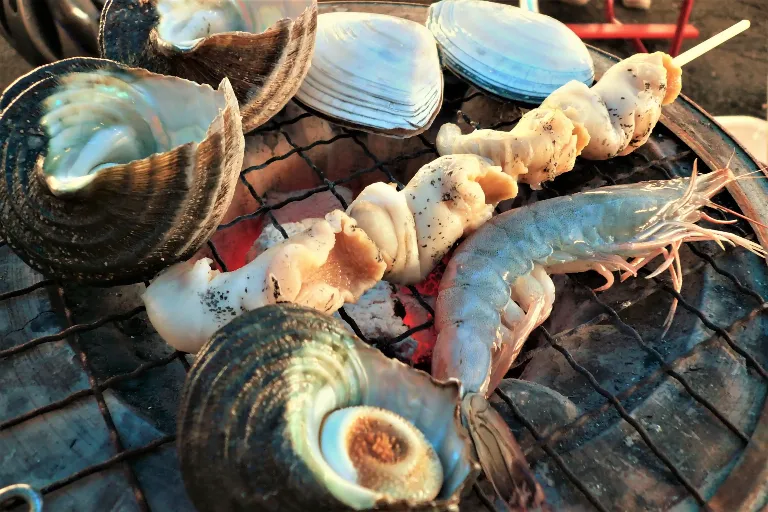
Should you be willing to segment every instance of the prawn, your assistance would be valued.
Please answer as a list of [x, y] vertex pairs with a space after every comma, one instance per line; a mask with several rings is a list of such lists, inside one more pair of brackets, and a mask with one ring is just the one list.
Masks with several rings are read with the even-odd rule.
[[[598, 290], [610, 288], [614, 282], [613, 271], [623, 271], [622, 281], [660, 255], [665, 260], [650, 276], [669, 270], [675, 289], [681, 290], [682, 278], [679, 249], [683, 242], [713, 240], [723, 247], [723, 242], [742, 247], [761, 257], [768, 255], [762, 246], [732, 233], [696, 225], [702, 219], [718, 223], [734, 222], [713, 219], [700, 209], [705, 206], [717, 206], [710, 199], [736, 178], [728, 168], [698, 176], [695, 162], [691, 177], [612, 186], [542, 201], [500, 214], [484, 224], [459, 246], [449, 262], [440, 284], [435, 311], [436, 344], [433, 352], [432, 375], [439, 379], [456, 378], [463, 383], [462, 414], [477, 447], [481, 465], [498, 491], [511, 479], [508, 461], [516, 459], [515, 447], [505, 424], [486, 402], [516, 358], [529, 334], [550, 315], [555, 297], [555, 287], [549, 275], [595, 270], [607, 280]], [[671, 322], [674, 305], [667, 322]]]

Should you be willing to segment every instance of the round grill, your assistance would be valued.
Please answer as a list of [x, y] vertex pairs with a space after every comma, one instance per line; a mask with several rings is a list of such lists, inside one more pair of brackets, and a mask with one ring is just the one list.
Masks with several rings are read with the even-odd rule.
[[[534, 334], [492, 402], [507, 418], [554, 510], [759, 510], [765, 503], [768, 478], [768, 409], [766, 402], [768, 351], [768, 272], [764, 261], [740, 249], [722, 251], [712, 243], [687, 243], [683, 257], [685, 280], [681, 295], [663, 277], [631, 279], [597, 295], [591, 289], [601, 284], [599, 276], [588, 274], [558, 276], [554, 313]], [[140, 297], [146, 284], [115, 287], [74, 287], [34, 273], [0, 241], [0, 487], [23, 482], [42, 492], [46, 510], [192, 510], [178, 468], [175, 443], [176, 409], [191, 356], [170, 350], [149, 325]], [[280, 209], [327, 190], [346, 208], [339, 186], [355, 189], [373, 181], [404, 182], [421, 165], [436, 157], [434, 135], [441, 122], [457, 121], [482, 128], [510, 129], [522, 113], [522, 106], [499, 104], [447, 74], [444, 109], [429, 132], [404, 142], [333, 127], [332, 137], [302, 140], [321, 120], [292, 105], [249, 138], [250, 148], [238, 195], [256, 206], [223, 224], [207, 246], [221, 269], [227, 270], [227, 254], [221, 248], [229, 233], [251, 222], [270, 223], [287, 236], [278, 220]], [[600, 186], [690, 175], [695, 158], [702, 173], [728, 164], [738, 176], [760, 169], [754, 160], [694, 104], [683, 97], [667, 108], [649, 143], [630, 155], [603, 162], [577, 161], [577, 167], [536, 193], [522, 193], [511, 206]], [[739, 181], [715, 200], [766, 224], [768, 183], [758, 171], [754, 179]], [[433, 311], [426, 287], [409, 287], [420, 320], [394, 339], [367, 340], [393, 355], [397, 344], [431, 328]], [[343, 9], [392, 14], [424, 22], [425, 6], [379, 2], [331, 2], [321, 4], [320, 13]], [[264, 181], [290, 190], [281, 177], [303, 172], [313, 184], [305, 193], [274, 201], [259, 186]], [[484, 487], [477, 484], [461, 510], [494, 510]], [[725, 228], [766, 244], [768, 232], [741, 221]], [[680, 302], [671, 331], [660, 340], [660, 327], [674, 297]], [[598, 77], [616, 59], [593, 48]], [[340, 315], [361, 338], [364, 333], [344, 308]], [[341, 164], [337, 157], [351, 148], [359, 153]], [[0, 508], [11, 509], [20, 503], [17, 497]]]

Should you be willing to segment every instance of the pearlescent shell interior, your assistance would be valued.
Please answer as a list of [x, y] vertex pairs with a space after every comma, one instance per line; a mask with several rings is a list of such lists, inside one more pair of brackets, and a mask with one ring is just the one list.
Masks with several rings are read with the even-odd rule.
[[[212, 234], [229, 206], [242, 165], [244, 140], [237, 101], [227, 80], [223, 81], [218, 90], [174, 77], [157, 75], [141, 69], [129, 68], [109, 60], [77, 57], [37, 68], [11, 85], [0, 99], [0, 152], [3, 156], [3, 178], [0, 184], [0, 224], [9, 246], [28, 264], [44, 274], [63, 280], [111, 284], [146, 280], [171, 263], [191, 256]], [[53, 194], [45, 181], [50, 175], [43, 171], [51, 138], [40, 120], [49, 111], [45, 100], [59, 91], [69, 73], [105, 73], [117, 79], [149, 81], [161, 100], [169, 94], [182, 103], [207, 103], [192, 118], [201, 123], [209, 115], [199, 139], [125, 163], [101, 169], [84, 186], [67, 191], [59, 197]], [[105, 90], [94, 96], [93, 120], [87, 110], [75, 104], [75, 119], [69, 129], [76, 130], [80, 119], [88, 130], [110, 129], [108, 112], [110, 108], [123, 108], [131, 102], [104, 102]], [[78, 91], [77, 102], [82, 101], [83, 91]], [[138, 111], [127, 117], [139, 118]]]
[[[178, 448], [184, 481], [194, 503], [201, 512], [228, 510], [292, 511], [370, 509], [378, 506], [383, 510], [445, 510], [457, 507], [462, 489], [476, 477], [480, 467], [472, 460], [470, 440], [459, 419], [459, 384], [455, 381], [441, 383], [388, 357], [351, 335], [341, 322], [309, 308], [282, 304], [267, 306], [245, 313], [218, 331], [201, 352], [187, 379], [180, 412]], [[437, 500], [419, 504], [385, 499], [342, 480], [322, 458], [318, 437], [324, 417], [333, 410], [356, 405], [369, 405], [391, 410], [413, 423], [433, 445], [443, 465], [445, 480]]]
[[539, 103], [555, 90], [571, 80], [576, 80], [591, 86], [594, 79], [594, 66], [588, 50], [580, 38], [561, 22], [548, 16], [516, 7], [483, 0], [443, 0], [430, 6], [427, 23], [439, 46], [444, 65], [460, 77], [492, 95], [506, 99], [531, 103]]
[[306, 108], [335, 123], [369, 132], [402, 137], [413, 136], [427, 129], [437, 115], [442, 101], [443, 81], [436, 44], [429, 31], [422, 25], [405, 19], [379, 14], [347, 12], [339, 12], [319, 15], [315, 51], [310, 69], [295, 97]]
[[[247, 27], [259, 32], [234, 31], [215, 33], [191, 42], [189, 46], [178, 46], [163, 39], [159, 32], [160, 14], [156, 1], [132, 0], [108, 0], [102, 10], [99, 35], [99, 48], [102, 56], [134, 67], [140, 67], [157, 73], [175, 76], [216, 87], [226, 76], [230, 80], [240, 105], [244, 132], [249, 132], [271, 119], [293, 97], [308, 69], [314, 48], [317, 13], [317, 0], [238, 0], [231, 5], [247, 19], [239, 28]], [[206, 9], [207, 2], [198, 0], [161, 0], [164, 7], [178, 5], [181, 13], [191, 9]], [[263, 21], [276, 20], [269, 28], [263, 31]]]

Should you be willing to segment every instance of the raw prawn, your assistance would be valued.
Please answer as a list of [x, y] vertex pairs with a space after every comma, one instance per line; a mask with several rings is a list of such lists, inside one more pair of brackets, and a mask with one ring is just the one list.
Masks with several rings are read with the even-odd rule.
[[449, 263], [441, 281], [436, 306], [435, 329], [438, 334], [432, 360], [433, 376], [442, 379], [452, 377], [462, 380], [465, 391], [488, 396], [496, 387], [518, 354], [530, 332], [547, 318], [553, 306], [556, 291], [549, 275], [594, 270], [606, 278], [606, 283], [597, 291], [609, 288], [614, 282], [613, 270], [624, 271], [623, 279], [634, 274], [658, 255], [664, 255], [664, 262], [651, 276], [669, 269], [675, 288], [679, 291], [682, 285], [682, 274], [678, 250], [683, 242], [711, 240], [743, 247], [764, 258], [767, 251], [758, 244], [731, 233], [695, 225], [701, 219], [721, 223], [700, 210], [704, 206], [712, 206], [711, 197], [736, 178], [728, 168], [698, 176], [695, 165], [692, 177], [600, 188], [573, 195], [546, 200], [501, 214], [490, 220], [459, 246]]
[[437, 379], [458, 378], [463, 386], [462, 415], [477, 451], [479, 461], [496, 492], [514, 506], [523, 487], [536, 494], [539, 490], [506, 423], [487, 401], [517, 356], [529, 334], [549, 316], [555, 299], [555, 287], [549, 275], [594, 270], [606, 278], [606, 284], [597, 290], [609, 288], [614, 282], [613, 270], [625, 271], [624, 278], [634, 274], [656, 256], [664, 255], [664, 262], [651, 276], [669, 269], [676, 290], [681, 290], [682, 276], [678, 249], [683, 242], [709, 240], [743, 247], [764, 258], [768, 253], [760, 245], [733, 234], [696, 225], [702, 219], [722, 223], [699, 211], [704, 206], [712, 206], [711, 197], [736, 178], [727, 168], [698, 177], [695, 166], [690, 178], [607, 187], [539, 202], [500, 214], [486, 223], [461, 244], [450, 260], [439, 287], [435, 317], [436, 342], [432, 362], [432, 373]]

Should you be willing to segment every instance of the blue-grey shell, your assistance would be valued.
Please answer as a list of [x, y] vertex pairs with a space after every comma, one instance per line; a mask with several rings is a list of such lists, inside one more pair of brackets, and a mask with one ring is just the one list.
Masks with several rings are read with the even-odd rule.
[[594, 66], [588, 49], [578, 36], [565, 25], [554, 18], [515, 7], [482, 0], [444, 0], [430, 6], [427, 24], [438, 44], [443, 64], [458, 76], [485, 91], [501, 98], [529, 103], [539, 103], [555, 90], [571, 80], [576, 80], [591, 86], [594, 80]]

